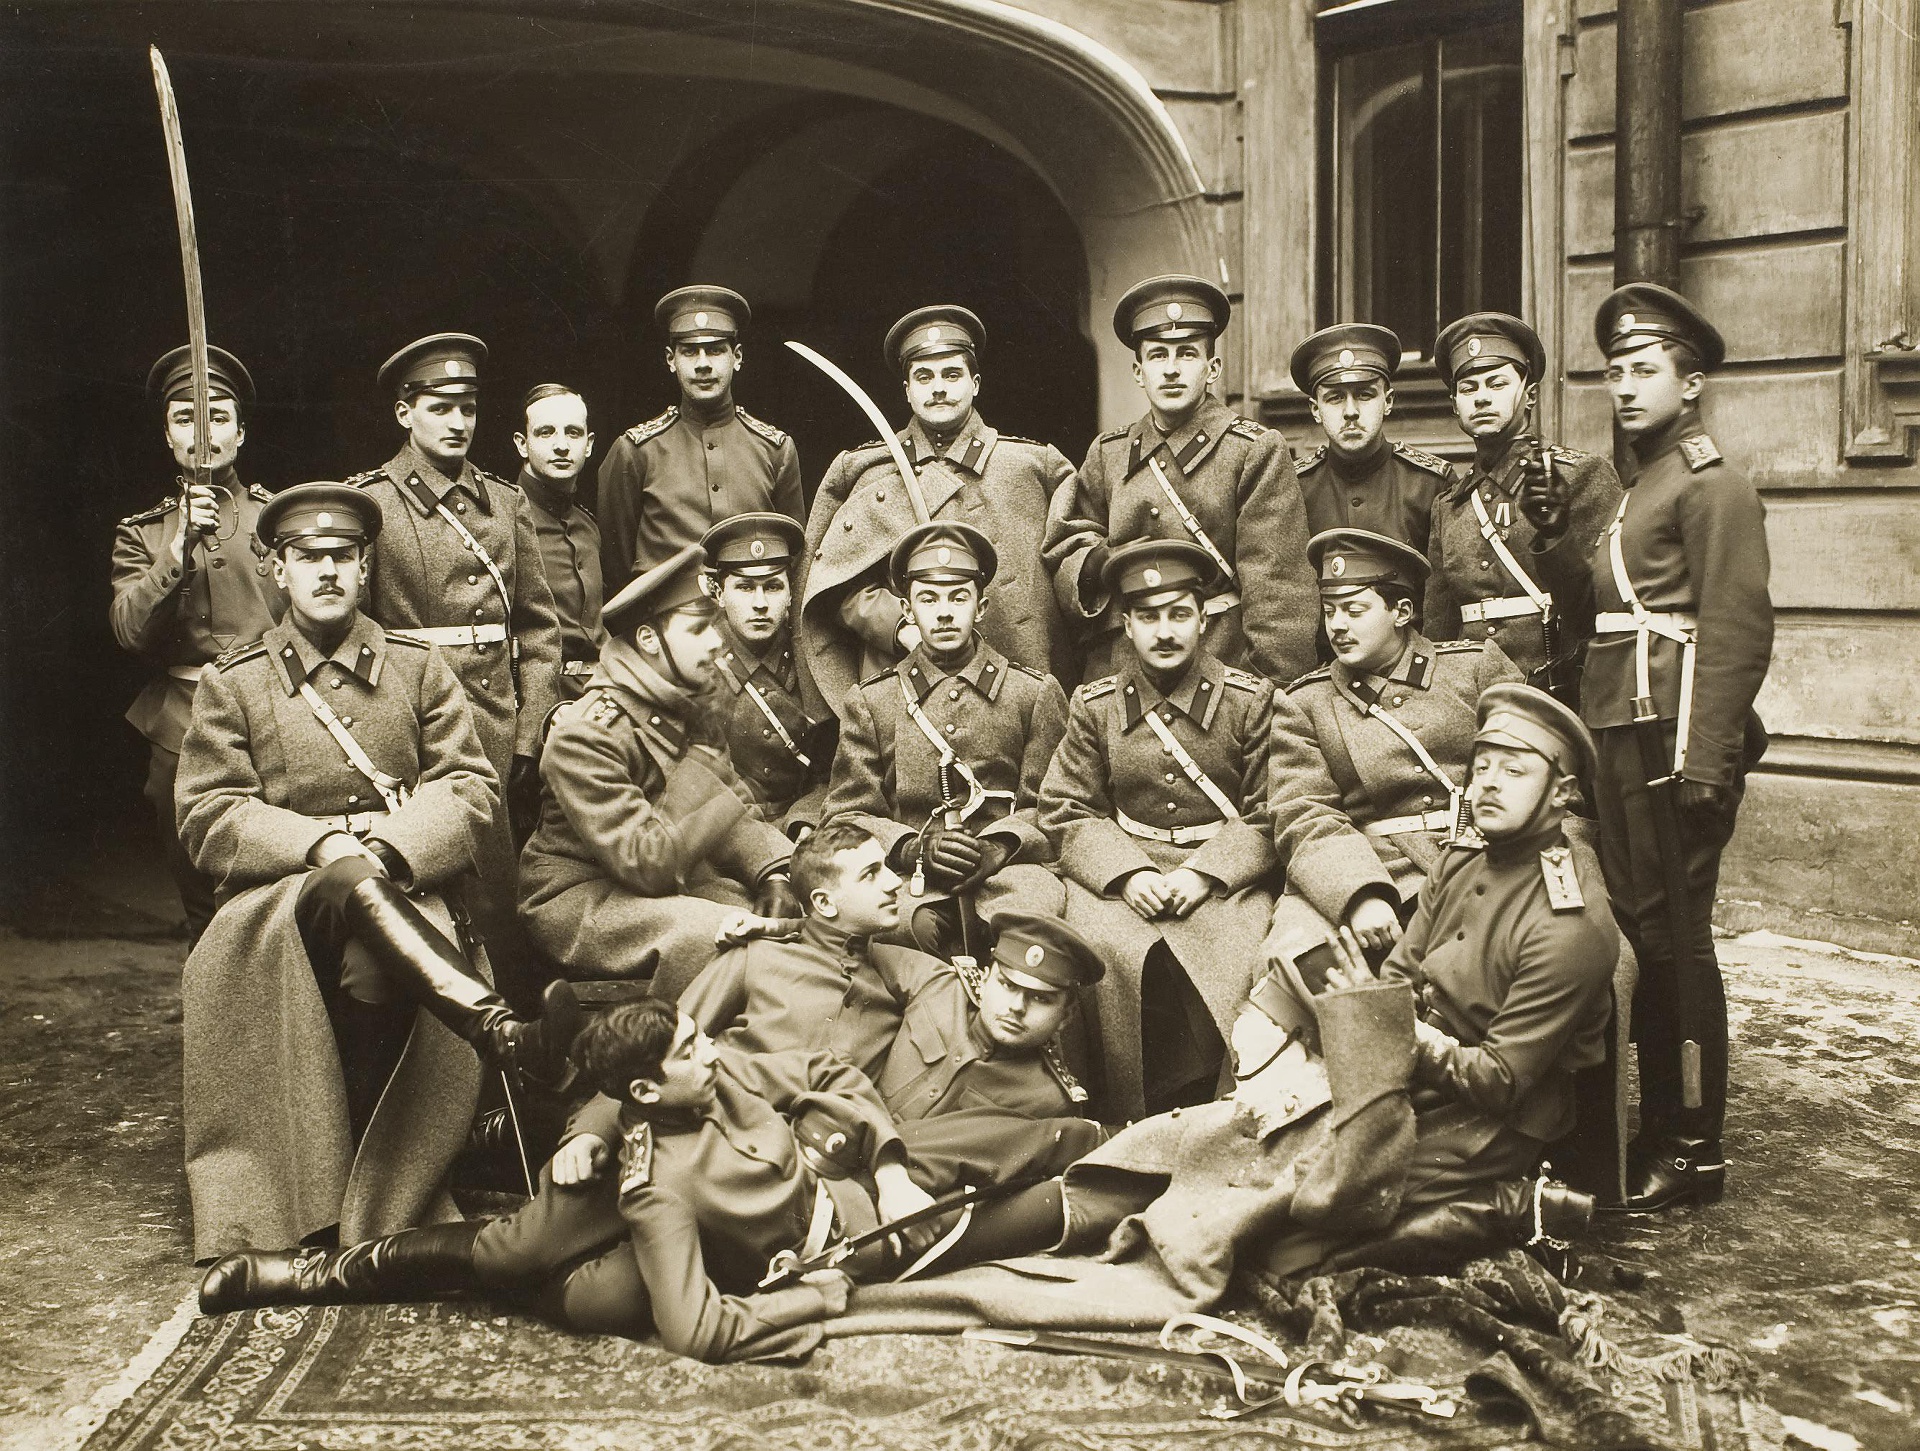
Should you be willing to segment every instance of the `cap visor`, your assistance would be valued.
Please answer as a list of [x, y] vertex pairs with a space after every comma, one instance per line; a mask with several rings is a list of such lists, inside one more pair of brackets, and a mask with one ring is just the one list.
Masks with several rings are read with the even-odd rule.
[[995, 961], [998, 965], [1002, 974], [1008, 982], [1027, 991], [1042, 992], [1058, 992], [1066, 990], [1066, 985], [1038, 978], [1020, 969], [1010, 966], [1003, 960], [996, 957]]

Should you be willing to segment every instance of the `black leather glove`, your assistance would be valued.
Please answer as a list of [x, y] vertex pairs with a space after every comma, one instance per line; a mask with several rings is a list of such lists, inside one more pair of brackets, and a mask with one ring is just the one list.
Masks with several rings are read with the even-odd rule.
[[1551, 460], [1537, 439], [1523, 439], [1518, 446], [1523, 450], [1520, 461], [1521, 481], [1518, 497], [1520, 511], [1534, 527], [1536, 547], [1556, 541], [1564, 535], [1570, 524], [1570, 507], [1566, 484], [1553, 469]]
[[899, 838], [889, 850], [886, 863], [895, 873], [904, 877], [911, 874], [919, 858], [920, 839], [917, 834], [909, 833]]
[[1016, 843], [1001, 837], [977, 839], [982, 855], [979, 863], [954, 889], [957, 894], [967, 893], [978, 887], [1002, 868], [1015, 853]]
[[757, 915], [769, 918], [798, 918], [804, 915], [803, 907], [786, 874], [778, 873], [762, 880], [755, 893], [754, 910]]
[[929, 881], [944, 890], [956, 890], [979, 870], [988, 846], [963, 828], [942, 827], [935, 827], [927, 838], [921, 859]]
[[1676, 806], [1687, 825], [1710, 839], [1714, 839], [1730, 834], [1735, 805], [1734, 795], [1728, 788], [1714, 784], [1682, 779], [1678, 784]]

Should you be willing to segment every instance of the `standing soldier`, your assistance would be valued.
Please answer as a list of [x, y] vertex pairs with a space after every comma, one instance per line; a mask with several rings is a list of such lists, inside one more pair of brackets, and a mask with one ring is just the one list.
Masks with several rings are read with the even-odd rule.
[[651, 978], [655, 994], [672, 1000], [714, 956], [716, 935], [725, 921], [750, 907], [765, 916], [798, 916], [786, 878], [792, 843], [758, 815], [703, 710], [721, 640], [713, 624], [719, 609], [702, 585], [703, 552], [696, 543], [635, 580], [608, 602], [602, 615], [611, 637], [585, 695], [558, 715], [542, 756], [542, 816], [522, 858], [523, 913], [531, 939], [572, 978]]
[[1092, 942], [1109, 968], [1099, 999], [1107, 1113], [1129, 1118], [1213, 1098], [1227, 1036], [1251, 986], [1272, 908], [1276, 858], [1265, 816], [1273, 684], [1220, 663], [1202, 643], [1202, 600], [1217, 571], [1204, 550], [1188, 541], [1141, 539], [1116, 549], [1107, 561], [1104, 588], [1123, 603], [1122, 623], [1131, 645], [1118, 674], [1081, 686], [1071, 700], [1066, 735], [1041, 788], [1041, 824], [1058, 847], [1060, 871], [1067, 883], [1066, 920]]
[[600, 527], [577, 496], [580, 473], [594, 449], [584, 397], [563, 384], [543, 383], [530, 390], [524, 406], [524, 431], [514, 433], [514, 444], [524, 464], [516, 483], [530, 502], [546, 580], [553, 596], [562, 651], [557, 689], [560, 700], [578, 699], [607, 639], [601, 620], [603, 600]]
[[[992, 608], [979, 619], [982, 638], [1013, 662], [1066, 678], [1068, 643], [1041, 550], [1050, 499], [1073, 472], [1070, 463], [1052, 446], [1000, 434], [985, 422], [975, 404], [982, 384], [978, 358], [985, 332], [977, 316], [962, 306], [938, 305], [915, 309], [893, 325], [884, 344], [889, 366], [900, 375], [913, 418], [897, 436], [917, 476], [904, 484], [888, 449], [879, 441], [839, 455], [821, 482], [808, 520], [805, 576], [798, 630], [803, 670], [815, 708], [842, 711], [855, 683], [891, 666], [911, 649], [916, 634], [904, 603], [885, 576], [893, 545], [921, 518], [959, 518], [984, 532], [1001, 550]], [[917, 491], [925, 513], [913, 507]]]
[[1639, 1045], [1642, 1126], [1629, 1158], [1627, 1210], [1642, 1212], [1720, 1199], [1725, 1175], [1720, 1141], [1727, 1085], [1727, 1010], [1710, 927], [1721, 853], [1732, 832], [1748, 769], [1766, 744], [1753, 704], [1769, 665], [1773, 629], [1764, 505], [1742, 472], [1725, 461], [1698, 416], [1705, 374], [1725, 359], [1721, 335], [1683, 296], [1651, 283], [1618, 288], [1600, 307], [1595, 324], [1615, 417], [1631, 448], [1634, 476], [1591, 560], [1598, 626], [1582, 681], [1582, 712], [1599, 745], [1596, 793], [1603, 865], [1616, 910], [1641, 963], [1632, 1022]]
[[207, 664], [226, 649], [258, 639], [284, 609], [266, 547], [255, 536], [259, 509], [272, 496], [259, 486], [241, 484], [234, 465], [246, 435], [242, 410], [254, 401], [254, 386], [245, 368], [225, 350], [209, 348], [210, 396], [208, 454], [212, 482], [205, 489], [190, 483], [196, 444], [190, 349], [182, 346], [163, 355], [148, 373], [147, 392], [163, 403], [164, 436], [178, 468], [179, 493], [119, 522], [113, 547], [111, 625], [121, 647], [163, 668], [145, 687], [125, 717], [150, 743], [150, 764], [144, 792], [161, 827], [163, 849], [181, 897], [191, 951], [214, 911], [214, 884], [195, 869], [179, 842], [175, 822], [174, 786], [182, 740], [190, 720], [195, 687]]
[[717, 705], [721, 731], [734, 768], [748, 785], [769, 820], [790, 831], [816, 824], [831, 764], [837, 723], [831, 712], [821, 707], [819, 721], [802, 706], [791, 628], [792, 574], [802, 547], [802, 528], [783, 513], [750, 513], [716, 524], [700, 541], [721, 607], [719, 627], [724, 647], [715, 659]]
[[1134, 377], [1147, 395], [1150, 410], [1139, 421], [1096, 438], [1079, 473], [1053, 496], [1044, 549], [1061, 611], [1091, 628], [1086, 677], [1103, 677], [1119, 667], [1120, 610], [1106, 590], [1104, 567], [1109, 551], [1141, 537], [1187, 538], [1205, 550], [1221, 576], [1206, 599], [1208, 649], [1223, 662], [1283, 681], [1299, 675], [1314, 663], [1314, 595], [1304, 551], [1310, 532], [1290, 453], [1280, 433], [1239, 417], [1209, 394], [1224, 366], [1214, 347], [1230, 316], [1229, 301], [1218, 288], [1198, 277], [1168, 276], [1141, 281], [1122, 298], [1112, 320], [1117, 337], [1134, 353]]
[[1385, 421], [1395, 405], [1392, 384], [1401, 356], [1400, 340], [1390, 329], [1365, 323], [1341, 323], [1315, 333], [1294, 349], [1289, 370], [1327, 440], [1302, 458], [1297, 466], [1310, 529], [1314, 534], [1350, 526], [1388, 535], [1422, 550], [1427, 543], [1433, 494], [1452, 479], [1451, 465], [1435, 455], [1385, 438]]
[[[1446, 326], [1435, 343], [1436, 366], [1450, 390], [1458, 423], [1474, 442], [1476, 460], [1463, 476], [1435, 497], [1427, 553], [1431, 566], [1423, 614], [1424, 629], [1435, 640], [1490, 639], [1538, 686], [1575, 700], [1580, 661], [1592, 632], [1592, 594], [1586, 559], [1620, 500], [1620, 482], [1609, 464], [1596, 456], [1543, 443], [1528, 430], [1546, 365], [1544, 348], [1530, 325], [1505, 313], [1473, 313]], [[1538, 531], [1536, 496], [1557, 500], [1553, 527], [1543, 539]]]
[[1272, 829], [1286, 880], [1265, 949], [1269, 963], [1316, 961], [1343, 927], [1377, 960], [1392, 946], [1447, 844], [1470, 836], [1463, 792], [1476, 729], [1476, 704], [1488, 685], [1519, 680], [1519, 672], [1492, 640], [1433, 643], [1413, 626], [1414, 601], [1427, 578], [1426, 559], [1406, 544], [1369, 531], [1345, 529], [1318, 534], [1308, 548], [1320, 578], [1323, 616], [1335, 660], [1295, 682], [1275, 700], [1270, 777]]
[[738, 293], [716, 286], [687, 286], [668, 293], [655, 305], [654, 320], [667, 336], [666, 367], [679, 386], [681, 403], [630, 429], [612, 444], [598, 474], [598, 506], [603, 528], [603, 571], [608, 587], [616, 589], [698, 541], [713, 524], [736, 514], [774, 510], [800, 521], [805, 514], [797, 451], [787, 433], [750, 415], [734, 403], [734, 381], [745, 360], [738, 334], [751, 318], [747, 301]]
[[980, 638], [974, 622], [996, 567], [995, 548], [985, 535], [965, 524], [936, 521], [909, 531], [893, 549], [889, 573], [894, 589], [906, 598], [921, 637], [910, 654], [892, 668], [861, 683], [851, 697], [823, 811], [828, 817], [847, 813], [886, 847], [890, 866], [910, 878], [908, 909], [914, 940], [936, 956], [948, 956], [969, 935], [968, 895], [979, 892], [972, 909], [983, 918], [1008, 905], [1057, 916], [1065, 904], [1061, 883], [1042, 865], [1048, 846], [1035, 818], [1039, 784], [1064, 730], [1066, 702], [1058, 681], [1009, 660]]
[[[527, 798], [543, 721], [555, 703], [560, 647], [553, 598], [545, 577], [532, 507], [518, 487], [470, 464], [485, 343], [470, 335], [448, 332], [419, 339], [394, 354], [379, 369], [379, 384], [395, 395], [395, 417], [408, 437], [386, 465], [347, 480], [378, 502], [386, 522], [373, 549], [366, 609], [381, 625], [439, 645], [472, 704], [476, 729], [496, 776], [512, 800]], [[518, 1003], [533, 996], [515, 909], [515, 858], [509, 815], [503, 805], [481, 832], [479, 888], [472, 901], [476, 927], [489, 946], [504, 992]]]

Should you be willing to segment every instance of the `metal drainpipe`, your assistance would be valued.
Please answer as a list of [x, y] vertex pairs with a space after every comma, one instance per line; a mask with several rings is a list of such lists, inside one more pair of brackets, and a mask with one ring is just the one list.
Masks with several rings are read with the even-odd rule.
[[1645, 280], [1677, 288], [1681, 199], [1680, 148], [1682, 70], [1682, 0], [1618, 0], [1617, 27], [1614, 284]]

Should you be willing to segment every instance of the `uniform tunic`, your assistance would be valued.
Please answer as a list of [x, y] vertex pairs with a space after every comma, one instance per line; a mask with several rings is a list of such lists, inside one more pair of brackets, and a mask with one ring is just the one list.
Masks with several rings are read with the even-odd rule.
[[1495, 643], [1453, 642], [1438, 645], [1411, 631], [1405, 651], [1383, 681], [1359, 680], [1338, 660], [1298, 680], [1275, 699], [1270, 770], [1270, 820], [1287, 885], [1274, 914], [1267, 955], [1292, 957], [1327, 940], [1360, 895], [1374, 891], [1397, 907], [1413, 899], [1440, 853], [1447, 828], [1442, 824], [1384, 835], [1365, 831], [1372, 823], [1448, 810], [1450, 796], [1398, 735], [1357, 709], [1340, 687], [1374, 703], [1416, 736], [1452, 782], [1463, 785], [1472, 750], [1478, 697], [1489, 684], [1519, 679], [1518, 671]]
[[791, 854], [791, 842], [754, 812], [749, 794], [717, 747], [696, 742], [690, 697], [648, 667], [629, 641], [611, 642], [585, 696], [559, 713], [542, 756], [543, 803], [540, 822], [522, 855], [522, 911], [530, 937], [571, 978], [620, 977], [652, 972], [655, 993], [672, 1000], [714, 956], [714, 935], [727, 918], [750, 906], [752, 887]]
[[[799, 679], [789, 636], [783, 631], [760, 650], [739, 638], [723, 616], [716, 623], [727, 645], [716, 660], [715, 703], [721, 715], [721, 730], [732, 763], [772, 822], [785, 825], [789, 819], [815, 824], [832, 761], [833, 733], [822, 729], [801, 703]], [[778, 719], [794, 746], [789, 746], [748, 686]]]
[[[997, 433], [976, 411], [944, 451], [935, 447], [916, 418], [898, 436], [914, 468], [931, 517], [968, 524], [984, 532], [997, 549], [997, 571], [988, 588], [992, 604], [978, 620], [981, 637], [1013, 662], [1066, 678], [1070, 645], [1041, 550], [1050, 500], [1073, 473], [1070, 463], [1053, 447]], [[822, 480], [809, 515], [798, 629], [803, 677], [812, 709], [842, 711], [856, 683], [894, 664], [901, 654], [895, 640], [904, 607], [883, 576], [891, 548], [918, 521], [889, 451], [878, 441], [839, 455]]]
[[[342, 644], [327, 658], [288, 622], [273, 627], [258, 644], [225, 654], [203, 678], [181, 757], [179, 827], [195, 863], [218, 883], [222, 906], [187, 962], [183, 979], [184, 1101], [187, 1171], [194, 1202], [196, 1259], [244, 1247], [281, 1248], [336, 1222], [346, 1242], [383, 1234], [450, 1213], [441, 1180], [465, 1139], [481, 1076], [472, 1051], [426, 1013], [418, 1016], [404, 1056], [355, 1157], [332, 1028], [293, 914], [314, 845], [348, 816], [363, 835], [399, 853], [417, 894], [458, 888], [476, 867], [474, 840], [498, 808], [498, 781], [481, 748], [467, 699], [437, 648], [391, 633], [359, 615]], [[357, 771], [296, 690], [309, 680], [376, 765], [409, 786], [411, 796], [391, 814], [371, 782]], [[446, 914], [428, 899], [421, 904], [446, 927]]]
[[599, 468], [597, 501], [603, 536], [603, 574], [608, 589], [616, 591], [636, 575], [668, 559], [689, 544], [697, 544], [712, 525], [739, 513], [777, 511], [803, 523], [805, 511], [797, 451], [789, 435], [734, 406], [709, 424], [676, 405], [652, 419], [625, 431], [612, 445]]
[[604, 597], [600, 558], [601, 544], [599, 527], [593, 515], [570, 493], [563, 493], [523, 467], [516, 483], [530, 502], [545, 577], [554, 600], [562, 660], [558, 691], [562, 699], [578, 698], [608, 636], [600, 620]]
[[[1105, 1104], [1110, 1114], [1136, 1115], [1142, 1110], [1141, 984], [1147, 953], [1162, 944], [1197, 989], [1225, 1038], [1260, 965], [1258, 948], [1272, 909], [1276, 861], [1267, 820], [1268, 755], [1274, 692], [1271, 683], [1224, 665], [1203, 649], [1172, 694], [1163, 696], [1134, 661], [1116, 675], [1079, 687], [1070, 703], [1067, 732], [1041, 787], [1040, 823], [1056, 846], [1067, 891], [1066, 920], [1096, 945], [1109, 970], [1097, 993], [1105, 1053]], [[1142, 920], [1119, 895], [1127, 879], [1141, 869], [1167, 873], [1183, 865], [1213, 880], [1216, 893], [1184, 919]], [[1144, 719], [1155, 711], [1201, 769], [1242, 813], [1207, 841], [1178, 845], [1131, 833], [1119, 822], [1119, 812], [1151, 829], [1185, 829], [1222, 823], [1221, 811], [1191, 780]]]
[[1096, 438], [1079, 473], [1053, 495], [1044, 551], [1062, 613], [1091, 633], [1086, 674], [1097, 677], [1117, 668], [1116, 651], [1122, 651], [1117, 610], [1089, 561], [1098, 545], [1110, 550], [1139, 538], [1193, 538], [1149, 466], [1157, 457], [1169, 482], [1236, 575], [1240, 605], [1210, 615], [1205, 642], [1222, 661], [1285, 681], [1312, 667], [1319, 610], [1315, 582], [1306, 560], [1307, 516], [1290, 454], [1280, 433], [1240, 417], [1210, 397], [1177, 435], [1163, 437], [1149, 416]]
[[1554, 603], [1558, 655], [1575, 657], [1593, 632], [1592, 590], [1587, 567], [1589, 555], [1618, 505], [1621, 485], [1611, 466], [1599, 457], [1554, 445], [1545, 450], [1552, 467], [1566, 482], [1571, 521], [1566, 533], [1550, 548], [1537, 551], [1534, 528], [1519, 509], [1519, 492], [1524, 479], [1519, 450], [1512, 449], [1487, 472], [1477, 462], [1457, 481], [1435, 496], [1426, 550], [1432, 569], [1424, 596], [1423, 627], [1434, 640], [1490, 639], [1535, 683], [1547, 660], [1540, 616], [1530, 613], [1470, 625], [1462, 620], [1463, 605], [1526, 595], [1484, 537], [1471, 499], [1478, 492], [1493, 524], [1502, 531], [1509, 552]]
[[1337, 528], [1362, 528], [1393, 537], [1424, 551], [1429, 537], [1432, 503], [1435, 493], [1453, 480], [1453, 468], [1445, 459], [1408, 445], [1385, 442], [1370, 458], [1352, 463], [1322, 443], [1298, 461], [1297, 468], [1311, 535]]
[[240, 486], [229, 472], [221, 487], [218, 527], [193, 552], [194, 571], [185, 596], [181, 592], [183, 572], [170, 553], [182, 523], [179, 495], [119, 522], [113, 543], [111, 625], [120, 646], [158, 668], [125, 716], [150, 744], [149, 770], [144, 792], [160, 826], [163, 845], [187, 915], [190, 947], [213, 914], [212, 885], [192, 868], [175, 830], [174, 796], [179, 750], [191, 717], [195, 686], [206, 665], [225, 650], [257, 640], [285, 610], [285, 597], [274, 582], [271, 558], [254, 535], [260, 508], [272, 496], [258, 485]]
[[[1047, 841], [1035, 818], [1040, 781], [1064, 733], [1066, 700], [1057, 680], [1009, 662], [992, 647], [980, 642], [972, 659], [954, 675], [946, 675], [921, 646], [891, 670], [861, 683], [851, 697], [823, 811], [824, 817], [846, 813], [890, 852], [902, 838], [917, 833], [942, 810], [938, 751], [910, 716], [905, 702], [910, 695], [958, 759], [970, 768], [985, 790], [1007, 793], [987, 801], [966, 823], [976, 835], [1007, 842], [1015, 849], [1007, 864], [983, 885], [976, 906], [982, 917], [1007, 906], [1056, 915], [1065, 904], [1060, 882], [1037, 863], [1049, 856]], [[964, 795], [968, 787], [955, 775], [954, 790]]]

